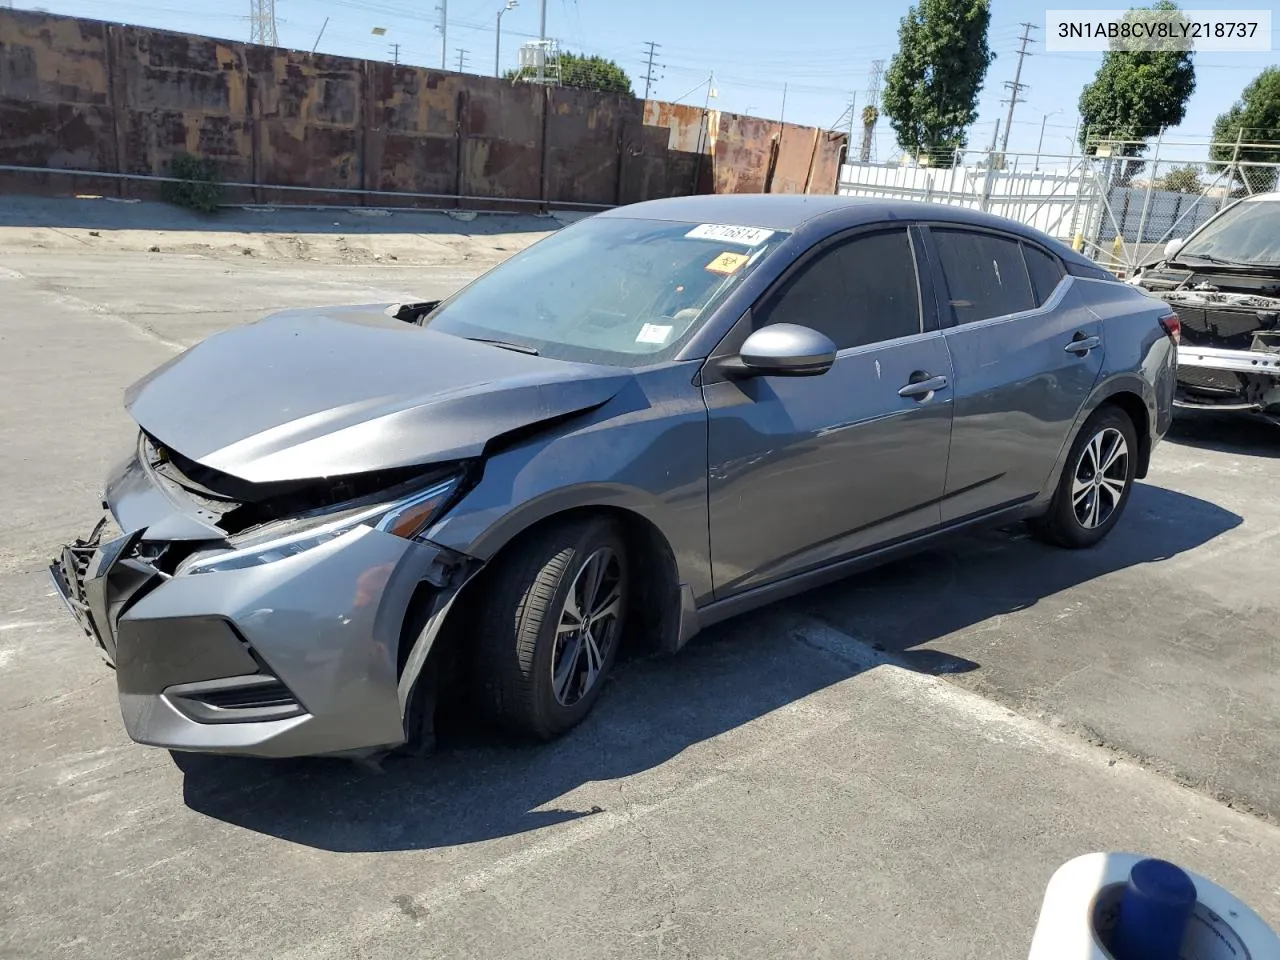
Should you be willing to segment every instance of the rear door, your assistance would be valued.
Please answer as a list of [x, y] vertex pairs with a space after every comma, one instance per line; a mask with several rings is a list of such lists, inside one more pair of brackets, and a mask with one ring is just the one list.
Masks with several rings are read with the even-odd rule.
[[954, 367], [952, 440], [942, 515], [944, 523], [1028, 500], [1042, 489], [1077, 416], [1101, 373], [1104, 350], [1101, 321], [1085, 306], [1057, 258], [1039, 246], [998, 231], [934, 223], [926, 232], [940, 298], [944, 333]]
[[939, 524], [951, 421], [950, 364], [937, 322], [931, 289], [922, 294], [917, 263], [923, 263], [922, 249], [904, 225], [861, 232], [825, 243], [798, 263], [756, 305], [730, 340], [772, 323], [787, 322], [811, 327], [828, 335], [840, 348], [833, 368], [817, 377], [761, 377], [745, 380], [705, 379], [704, 392], [709, 411], [709, 509], [711, 554], [717, 600], [810, 569], [881, 543], [910, 536]]

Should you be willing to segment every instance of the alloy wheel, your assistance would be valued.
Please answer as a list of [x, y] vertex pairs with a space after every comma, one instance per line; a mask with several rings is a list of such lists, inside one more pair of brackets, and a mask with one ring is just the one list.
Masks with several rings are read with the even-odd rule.
[[619, 631], [623, 597], [622, 567], [615, 552], [606, 546], [593, 551], [580, 567], [567, 593], [557, 627], [555, 646], [551, 660], [552, 686], [556, 701], [567, 708], [580, 701], [597, 683]]
[[1129, 481], [1129, 449], [1123, 433], [1114, 427], [1106, 427], [1093, 436], [1083, 449], [1074, 471], [1071, 492], [1073, 510], [1077, 521], [1085, 530], [1092, 530], [1106, 524], [1119, 506]]

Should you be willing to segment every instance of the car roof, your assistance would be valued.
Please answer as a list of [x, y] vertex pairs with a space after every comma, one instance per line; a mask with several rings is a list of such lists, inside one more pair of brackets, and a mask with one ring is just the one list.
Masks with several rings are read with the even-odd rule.
[[834, 195], [778, 194], [722, 194], [665, 198], [612, 208], [598, 216], [756, 227], [780, 231], [793, 231], [811, 223], [833, 233], [865, 224], [894, 220], [923, 220], [991, 227], [1028, 238], [1049, 246], [1068, 260], [1091, 261], [1065, 244], [1036, 229], [1011, 220], [966, 207], [904, 200]]

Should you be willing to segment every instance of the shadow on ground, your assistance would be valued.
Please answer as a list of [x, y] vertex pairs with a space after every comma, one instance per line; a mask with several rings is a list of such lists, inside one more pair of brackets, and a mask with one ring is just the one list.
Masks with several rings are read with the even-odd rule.
[[1032, 607], [1043, 599], [1124, 569], [1156, 563], [1203, 545], [1244, 522], [1240, 516], [1202, 499], [1140, 482], [1134, 487], [1126, 512], [1112, 533], [1094, 549], [1066, 550], [1042, 544], [1021, 524], [977, 534], [883, 567], [855, 579], [796, 598], [791, 603], [798, 611], [823, 618], [898, 657], [907, 667], [934, 672], [949, 672], [932, 666], [937, 650], [920, 649], [926, 644], [996, 617]]
[[464, 235], [474, 237], [555, 231], [561, 224], [552, 217], [538, 216], [532, 207], [528, 213], [464, 213], [457, 219], [442, 210], [364, 207], [357, 203], [309, 209], [302, 200], [297, 204], [230, 206], [213, 215], [206, 215], [168, 204], [151, 201], [127, 202], [110, 198], [8, 197], [0, 207], [0, 227], [154, 231], [179, 231], [348, 236], [390, 234]]
[[1038, 599], [1126, 567], [1157, 562], [1203, 544], [1240, 523], [1240, 517], [1198, 499], [1148, 485], [1138, 485], [1123, 523], [1096, 549], [1076, 552], [1056, 550], [1029, 539], [1021, 527], [971, 537], [706, 631], [675, 658], [635, 660], [620, 665], [589, 720], [561, 741], [539, 746], [505, 745], [463, 729], [446, 735], [438, 753], [423, 760], [389, 760], [381, 776], [338, 761], [259, 761], [174, 754], [184, 774], [184, 800], [193, 810], [245, 828], [322, 849], [344, 852], [435, 848], [514, 835], [601, 812], [567, 805], [560, 799], [584, 783], [622, 778], [660, 765], [682, 751], [860, 673], [859, 664], [802, 642], [785, 628], [799, 610], [830, 621], [853, 616], [859, 636], [870, 639], [908, 668], [939, 675], [975, 669], [973, 662], [922, 646], [950, 633], [1035, 603]]
[[1167, 441], [1181, 445], [1224, 453], [1274, 458], [1280, 458], [1280, 426], [1259, 416], [1202, 411], [1179, 410], [1167, 435]]

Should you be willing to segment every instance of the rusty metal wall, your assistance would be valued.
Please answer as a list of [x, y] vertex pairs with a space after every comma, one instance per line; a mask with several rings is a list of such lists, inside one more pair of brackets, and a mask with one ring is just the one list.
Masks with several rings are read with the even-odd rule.
[[[515, 85], [497, 79], [275, 48], [28, 11], [0, 10], [0, 164], [164, 176], [175, 154], [186, 153], [214, 159], [226, 181], [265, 185], [252, 191], [258, 199], [276, 199], [269, 185], [400, 192], [609, 205], [698, 192], [835, 192], [839, 150], [831, 159], [823, 132], [692, 107], [573, 89]], [[111, 192], [152, 194], [154, 186], [107, 180]], [[36, 185], [66, 189], [68, 180], [45, 176]], [[353, 202], [352, 195], [333, 194], [340, 202]], [[16, 181], [0, 176], [0, 190]]]

